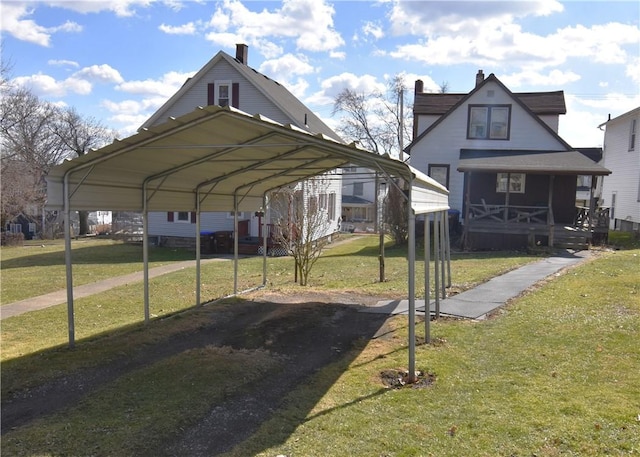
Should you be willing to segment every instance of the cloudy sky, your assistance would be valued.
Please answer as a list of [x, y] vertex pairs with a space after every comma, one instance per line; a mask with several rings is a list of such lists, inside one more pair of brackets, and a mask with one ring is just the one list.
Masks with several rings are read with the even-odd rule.
[[91, 116], [124, 135], [132, 134], [180, 86], [220, 50], [235, 56], [235, 43], [249, 44], [249, 66], [282, 83], [333, 127], [339, 120], [331, 116], [333, 98], [345, 87], [364, 92], [385, 88], [389, 76], [404, 74], [410, 104], [415, 80], [422, 79], [426, 90], [437, 91], [444, 82], [451, 92], [466, 93], [473, 89], [477, 69], [494, 74], [513, 92], [564, 90], [568, 113], [561, 117], [560, 134], [571, 146], [601, 146], [603, 137], [597, 126], [608, 119], [640, 106], [640, 4], [636, 1], [411, 1], [407, 0], [355, 1], [305, 0], [266, 1], [209, 0], [71, 0], [27, 1], [1, 0], [2, 61], [10, 64], [10, 78], [48, 101], [75, 107], [82, 115]]

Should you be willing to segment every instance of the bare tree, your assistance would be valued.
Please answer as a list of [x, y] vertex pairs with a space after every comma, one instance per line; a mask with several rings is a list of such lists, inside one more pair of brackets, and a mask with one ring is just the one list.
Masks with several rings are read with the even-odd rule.
[[[404, 138], [409, 138], [412, 130], [412, 116], [405, 116], [405, 112], [412, 113], [410, 105], [405, 109], [404, 94], [407, 89], [402, 75], [395, 75], [389, 82], [386, 94], [376, 92], [358, 94], [348, 88], [339, 93], [334, 102], [333, 114], [342, 113], [341, 125], [337, 130], [348, 140], [355, 140], [360, 142], [362, 146], [371, 151], [380, 154], [386, 153], [390, 155], [402, 158], [402, 151], [404, 147]], [[394, 186], [390, 185], [386, 200], [386, 208], [384, 212], [385, 222], [388, 226], [397, 245], [406, 242], [407, 236], [407, 214], [401, 209], [406, 207], [402, 192], [393, 190]], [[399, 187], [404, 184], [398, 181]]]
[[[70, 156], [80, 157], [91, 150], [102, 146], [115, 138], [115, 132], [108, 129], [93, 117], [83, 117], [73, 108], [68, 108], [61, 111], [55, 120], [52, 127], [53, 131], [60, 141], [64, 148]], [[85, 235], [89, 232], [88, 215], [88, 211], [78, 211], [79, 223], [79, 235]]]
[[296, 275], [299, 279], [299, 284], [303, 286], [307, 285], [310, 272], [328, 242], [327, 234], [331, 228], [332, 211], [335, 211], [335, 194], [327, 193], [328, 187], [327, 179], [319, 177], [304, 182], [293, 188], [283, 188], [272, 195], [272, 220], [276, 221], [273, 237], [278, 244], [285, 248], [295, 261]]
[[[2, 225], [21, 214], [26, 215], [32, 213], [27, 208], [35, 206], [42, 209], [46, 200], [46, 185], [44, 177], [52, 166], [61, 161], [67, 154], [64, 147], [51, 129], [59, 110], [51, 104], [43, 102], [27, 89], [7, 87], [3, 92], [0, 104], [0, 162], [2, 177]], [[30, 189], [16, 189], [16, 186]]]

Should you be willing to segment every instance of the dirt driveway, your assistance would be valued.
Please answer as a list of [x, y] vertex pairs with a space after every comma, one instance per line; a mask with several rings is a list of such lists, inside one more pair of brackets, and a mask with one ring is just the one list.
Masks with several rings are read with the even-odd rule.
[[284, 358], [286, 364], [282, 370], [255, 383], [251, 389], [216, 405], [199, 423], [183, 432], [179, 438], [167, 443], [155, 442], [153, 448], [165, 448], [167, 455], [213, 456], [227, 451], [247, 438], [280, 407], [284, 396], [318, 370], [346, 355], [358, 339], [369, 339], [385, 334], [386, 315], [357, 312], [359, 307], [377, 302], [380, 298], [337, 293], [313, 293], [291, 296], [265, 292], [258, 292], [233, 305], [233, 312], [229, 313], [229, 308], [219, 311], [212, 307], [204, 312], [210, 313], [209, 323], [188, 334], [180, 334], [158, 344], [150, 344], [136, 352], [135, 356], [113, 360], [106, 364], [23, 391], [11, 393], [10, 398], [2, 398], [2, 433], [19, 426], [28, 424], [36, 418], [56, 413], [79, 403], [83, 398], [97, 389], [133, 371], [189, 349], [216, 346], [251, 349], [264, 348]]

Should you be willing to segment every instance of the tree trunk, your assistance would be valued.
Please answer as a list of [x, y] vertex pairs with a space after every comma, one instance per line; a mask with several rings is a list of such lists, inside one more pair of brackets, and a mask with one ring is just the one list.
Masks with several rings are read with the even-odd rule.
[[87, 211], [78, 211], [79, 223], [79, 235], [87, 235], [89, 232], [89, 225], [88, 221], [89, 217], [89, 212]]

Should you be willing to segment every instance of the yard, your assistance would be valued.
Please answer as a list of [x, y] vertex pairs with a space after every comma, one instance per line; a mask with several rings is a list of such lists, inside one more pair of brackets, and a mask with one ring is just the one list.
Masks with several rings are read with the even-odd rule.
[[[333, 246], [316, 265], [306, 289], [293, 285], [289, 258], [268, 259], [269, 285], [263, 291], [193, 309], [193, 271], [186, 270], [153, 280], [151, 304], [155, 318], [149, 326], [142, 325], [142, 285], [133, 284], [77, 301], [76, 350], [66, 349], [66, 308], [64, 304], [2, 321], [2, 452], [6, 455], [282, 455], [443, 456], [476, 455], [627, 455], [640, 453], [640, 350], [639, 245], [630, 241], [625, 249], [599, 252], [594, 259], [535, 288], [486, 321], [474, 322], [442, 319], [432, 324], [432, 346], [418, 345], [417, 362], [430, 382], [399, 388], [388, 385], [389, 375], [404, 369], [407, 359], [407, 317], [390, 318], [358, 313], [351, 304], [406, 295], [406, 251], [387, 248], [387, 283], [377, 284], [377, 238], [364, 236]], [[452, 259], [454, 291], [462, 290], [537, 258], [519, 253], [458, 253]], [[51, 281], [58, 281], [60, 261], [22, 247], [22, 252], [2, 248], [3, 305], [6, 293], [31, 269], [46, 267]], [[228, 261], [203, 266], [203, 296], [210, 300], [228, 294], [232, 273]], [[261, 259], [242, 259], [240, 288], [261, 282]], [[114, 262], [89, 255], [74, 271], [74, 275], [97, 275]], [[140, 251], [118, 256], [120, 265], [134, 265]], [[185, 253], [157, 253], [159, 261], [183, 260]], [[132, 248], [113, 244], [110, 252]], [[29, 288], [35, 296], [41, 289]]]

